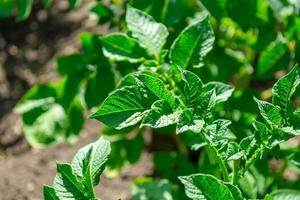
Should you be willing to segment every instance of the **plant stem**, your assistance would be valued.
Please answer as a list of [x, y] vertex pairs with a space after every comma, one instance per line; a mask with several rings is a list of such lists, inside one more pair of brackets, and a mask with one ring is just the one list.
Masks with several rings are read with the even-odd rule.
[[238, 170], [240, 165], [240, 160], [234, 160], [233, 163], [233, 174], [232, 183], [233, 185], [237, 185], [238, 184], [239, 174]]
[[207, 145], [205, 148], [206, 151], [210, 160], [215, 160], [219, 166], [223, 176], [223, 178], [225, 182], [229, 182], [229, 178], [228, 171], [225, 165], [225, 164], [218, 154], [216, 149], [214, 147], [210, 146], [209, 141], [204, 137], [206, 136], [202, 136], [205, 141], [206, 141]]

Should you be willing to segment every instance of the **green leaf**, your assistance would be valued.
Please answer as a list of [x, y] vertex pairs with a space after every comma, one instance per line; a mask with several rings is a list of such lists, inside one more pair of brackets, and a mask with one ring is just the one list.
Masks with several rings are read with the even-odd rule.
[[215, 37], [211, 26], [209, 22], [208, 15], [196, 23], [189, 26], [183, 30], [173, 43], [170, 52], [169, 56], [171, 64], [175, 64], [183, 68], [187, 68], [189, 66], [198, 67], [203, 65], [203, 59], [212, 48]]
[[282, 123], [282, 118], [280, 114], [280, 109], [276, 106], [272, 104], [265, 101], [259, 100], [256, 98], [253, 99], [257, 102], [259, 110], [261, 115], [264, 119], [270, 126], [271, 127], [280, 125], [281, 121]]
[[214, 89], [216, 93], [216, 103], [227, 101], [231, 96], [234, 90], [234, 88], [230, 85], [220, 82], [208, 82], [208, 83], [204, 85], [203, 90], [208, 91]]
[[273, 200], [295, 200], [300, 199], [300, 192], [296, 190], [282, 189], [280, 190], [278, 190], [271, 193], [271, 195], [273, 198]]
[[150, 178], [139, 178], [134, 181], [134, 182], [132, 190], [132, 199], [135, 200], [142, 200], [140, 199], [149, 200], [174, 200], [174, 198], [172, 194], [173, 187], [171, 183], [167, 180], [153, 180]]
[[156, 73], [151, 73], [146, 71], [142, 71], [140, 72], [132, 73], [123, 78], [119, 86], [120, 87], [127, 86], [131, 86], [133, 85], [139, 87], [148, 104], [151, 105], [156, 101], [160, 99], [164, 99], [165, 100], [172, 106], [176, 103], [175, 99], [171, 93], [171, 92], [167, 90], [165, 84], [160, 76]]
[[234, 197], [234, 200], [244, 200], [243, 196], [239, 188], [236, 186], [232, 184], [228, 183], [224, 183], [228, 188], [231, 192], [233, 197]]
[[166, 37], [167, 39], [168, 33], [167, 28], [162, 24], [161, 23], [157, 23], [151, 16], [137, 9], [136, 9], [129, 6], [127, 8], [126, 17], [126, 21], [129, 31], [131, 31], [133, 37], [137, 39], [141, 45], [145, 47], [149, 52], [151, 54], [157, 57], [158, 57], [159, 53], [166, 42]]
[[11, 16], [14, 5], [14, 0], [1, 0], [0, 3], [0, 18], [4, 17], [8, 17]]
[[68, 0], [69, 2], [69, 6], [72, 8], [80, 7], [78, 6], [80, 5], [82, 0]]
[[53, 0], [42, 0], [42, 3], [45, 8], [49, 8], [53, 2]]
[[114, 61], [127, 61], [133, 63], [141, 62], [144, 61], [147, 56], [145, 49], [139, 46], [138, 42], [136, 40], [132, 39], [126, 35], [121, 33], [113, 33], [102, 37], [102, 43], [103, 47], [104, 55]]
[[189, 105], [193, 105], [198, 104], [199, 99], [202, 93], [202, 90], [203, 84], [200, 78], [195, 74], [187, 70], [182, 70], [181, 75], [182, 73], [182, 78], [185, 84], [184, 87], [184, 92], [186, 96], [186, 104]]
[[32, 8], [33, 2], [33, 0], [16, 0], [17, 12], [16, 21], [19, 22], [24, 20], [28, 18], [30, 14]]
[[212, 119], [214, 110], [216, 103], [216, 94], [215, 89], [208, 91], [202, 94], [199, 99], [198, 104], [198, 106], [196, 103], [196, 113], [200, 115], [202, 119]]
[[68, 108], [64, 108], [58, 101], [58, 92], [59, 86], [49, 83], [50, 84], [40, 85], [34, 87], [26, 93], [26, 94], [20, 101], [14, 109], [14, 112], [22, 114], [22, 123], [24, 134], [27, 140], [31, 146], [40, 148], [48, 145], [54, 143], [60, 142], [67, 139], [71, 140], [79, 133], [82, 127], [83, 121], [83, 115], [82, 111], [83, 109], [80, 103], [76, 99], [71, 102]]
[[295, 129], [292, 127], [282, 127], [281, 130], [284, 131], [284, 132], [294, 136], [300, 136], [300, 130], [299, 129]]
[[195, 119], [194, 116], [193, 109], [184, 109], [181, 113], [179, 117], [176, 129], [176, 132], [177, 134], [186, 132], [187, 131], [191, 131], [195, 133], [200, 133], [205, 123], [204, 120], [199, 119]]
[[81, 55], [82, 54], [71, 54], [73, 55], [60, 56], [57, 60], [57, 69], [61, 75], [65, 75], [73, 73], [82, 73], [83, 70], [87, 70], [86, 69], [87, 64], [86, 57]]
[[181, 176], [188, 175], [194, 173], [196, 173], [197, 169], [195, 164], [191, 161], [188, 154], [170, 151], [168, 152], [159, 152], [155, 154], [153, 159], [155, 170], [158, 174], [161, 177], [166, 178], [170, 181], [173, 182], [177, 182], [178, 180], [177, 176]]
[[30, 111], [31, 110], [38, 108], [45, 107], [45, 109], [47, 105], [50, 105], [54, 103], [55, 102], [55, 98], [53, 97], [46, 97], [48, 98], [34, 99], [26, 99], [16, 105], [15, 109], [14, 107], [14, 112], [19, 114], [23, 114]]
[[239, 159], [243, 156], [243, 152], [239, 151], [239, 145], [235, 142], [230, 142], [227, 147], [226, 153], [226, 157], [228, 161], [234, 160], [238, 160]]
[[97, 2], [97, 4], [93, 7], [90, 10], [90, 12], [97, 15], [98, 17], [98, 22], [99, 24], [103, 24], [107, 22], [112, 22], [111, 20], [114, 16], [113, 10], [103, 2]]
[[297, 64], [289, 73], [278, 80], [275, 84], [272, 89], [273, 96], [272, 100], [273, 104], [281, 108], [281, 112], [283, 117], [288, 117], [289, 113], [290, 103], [290, 98], [291, 98], [300, 82], [300, 79]]
[[283, 66], [287, 66], [289, 63], [290, 58], [289, 57], [289, 50], [285, 40], [283, 39], [277, 39], [269, 44], [261, 53], [261, 54], [257, 62], [257, 77], [260, 79], [272, 78], [275, 72], [279, 71], [282, 67]]
[[115, 78], [114, 74], [112, 70], [106, 67], [98, 67], [95, 73], [91, 74], [87, 79], [87, 83], [86, 90], [84, 95], [85, 101], [89, 109], [90, 108], [100, 105], [100, 104], [109, 94], [115, 87]]
[[127, 127], [132, 126], [138, 123], [145, 115], [147, 110], [150, 109], [150, 105], [145, 104], [144, 98], [141, 92], [139, 87], [135, 86], [126, 86], [116, 90], [108, 96], [106, 100], [103, 103], [99, 110], [90, 117], [100, 121], [113, 128], [120, 129]]
[[259, 134], [260, 138], [262, 142], [262, 143], [267, 144], [268, 144], [269, 137], [268, 130], [267, 126], [266, 126], [262, 123], [258, 121], [255, 120], [253, 123], [253, 125], [255, 129]]
[[85, 191], [83, 186], [80, 182], [76, 177], [72, 170], [71, 165], [67, 164], [59, 164], [58, 162], [57, 167], [57, 173], [53, 183], [53, 187], [55, 191], [58, 198], [65, 199], [75, 200], [78, 199], [85, 199], [84, 197]]
[[43, 192], [44, 200], [59, 200], [59, 199], [56, 195], [54, 188], [47, 185], [44, 185], [43, 188]]
[[269, 194], [267, 194], [264, 198], [263, 200], [273, 200], [273, 197]]
[[217, 18], [219, 20], [220, 20], [222, 16], [223, 17], [226, 10], [226, 4], [227, 0], [201, 0], [201, 4], [202, 2], [204, 5], [212, 15], [213, 16]]
[[[93, 181], [93, 185], [97, 185], [99, 182], [99, 178], [105, 167], [105, 163], [107, 162], [108, 157], [110, 153], [110, 146], [109, 142], [101, 137], [99, 140], [84, 147], [79, 150], [74, 157], [71, 164], [72, 168], [74, 172], [78, 177], [82, 178], [85, 176], [86, 172], [86, 168], [89, 168], [91, 178]], [[85, 162], [87, 160], [90, 162]]]
[[151, 110], [147, 113], [142, 122], [141, 126], [149, 126], [153, 128], [159, 128], [166, 127], [173, 124], [176, 124], [179, 116], [180, 112], [179, 110], [173, 110], [173, 109], [167, 101], [163, 100], [158, 100], [151, 106]]
[[186, 195], [190, 198], [194, 200], [212, 200], [210, 199], [219, 200], [233, 200], [235, 199], [229, 188], [216, 178], [214, 176], [206, 174], [192, 174], [194, 175], [187, 176], [183, 176], [179, 177], [180, 180], [183, 184], [185, 188]]
[[158, 75], [153, 73], [145, 72], [138, 72], [131, 74], [127, 75], [121, 82], [118, 89], [111, 93], [103, 103], [99, 110], [91, 116], [91, 117], [99, 120], [111, 127], [119, 129], [135, 125], [143, 118], [151, 107], [154, 102], [160, 99], [166, 100], [170, 105], [174, 105], [175, 99], [167, 89], [166, 91], [165, 85]]

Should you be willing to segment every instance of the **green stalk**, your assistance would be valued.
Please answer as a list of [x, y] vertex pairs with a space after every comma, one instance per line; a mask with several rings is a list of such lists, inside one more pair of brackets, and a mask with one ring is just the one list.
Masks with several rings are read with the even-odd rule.
[[239, 176], [239, 171], [238, 171], [240, 164], [240, 160], [234, 160], [233, 163], [233, 174], [232, 183], [233, 185], [237, 185], [238, 184]]
[[227, 168], [225, 165], [225, 164], [221, 158], [219, 156], [216, 149], [210, 145], [209, 141], [206, 138], [203, 134], [200, 134], [200, 135], [205, 142], [206, 142], [207, 146], [205, 146], [205, 149], [208, 155], [209, 159], [210, 160], [212, 161], [213, 160], [218, 164], [222, 173], [223, 179], [225, 182], [229, 182], [229, 176]]

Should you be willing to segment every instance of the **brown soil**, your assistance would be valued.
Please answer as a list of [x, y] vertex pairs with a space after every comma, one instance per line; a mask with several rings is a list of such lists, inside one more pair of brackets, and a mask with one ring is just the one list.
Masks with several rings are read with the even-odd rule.
[[[99, 122], [88, 120], [77, 143], [73, 145], [65, 143], [53, 146], [43, 150], [31, 149], [24, 139], [22, 133], [20, 117], [11, 112], [15, 104], [30, 87], [37, 83], [58, 80], [58, 76], [55, 70], [55, 56], [79, 51], [79, 35], [83, 32], [92, 32], [103, 34], [109, 31], [105, 26], [97, 27], [95, 22], [88, 19], [88, 10], [95, 1], [91, 0], [85, 0], [83, 5], [79, 9], [72, 11], [68, 11], [66, 1], [61, 0], [56, 2], [52, 8], [46, 11], [38, 4], [36, 4], [30, 18], [24, 22], [15, 24], [13, 19], [0, 20], [0, 178], [0, 200], [29, 200], [42, 199], [42, 184], [51, 184], [55, 174], [55, 166], [57, 161], [62, 162], [70, 162], [77, 150], [81, 147], [97, 139], [99, 135]], [[102, 176], [101, 184], [96, 190], [100, 197], [105, 200], [130, 199], [130, 188], [131, 182], [135, 177], [151, 173], [152, 169], [149, 155], [144, 153], [142, 159], [137, 165], [125, 168], [120, 176], [114, 179], [109, 180]]]

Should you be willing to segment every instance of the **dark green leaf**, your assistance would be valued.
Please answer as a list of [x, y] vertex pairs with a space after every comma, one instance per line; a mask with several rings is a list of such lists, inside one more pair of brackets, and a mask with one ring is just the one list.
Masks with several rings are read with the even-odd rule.
[[17, 21], [19, 22], [24, 20], [28, 18], [30, 14], [32, 8], [33, 0], [16, 0], [17, 9], [17, 13], [16, 20]]
[[115, 77], [113, 72], [111, 69], [104, 67], [99, 67], [96, 72], [92, 74], [88, 77], [87, 82], [86, 90], [84, 96], [88, 108], [93, 108], [91, 107], [97, 106], [102, 102], [115, 87]]
[[44, 185], [43, 188], [43, 192], [44, 200], [59, 200], [59, 199], [56, 195], [55, 190], [53, 189], [54, 188], [46, 185]]
[[3, 1], [4, 0], [0, 1], [0, 17], [9, 17], [12, 13], [13, 8], [14, 4], [14, 0], [5, 0]]
[[69, 5], [71, 8], [75, 8], [79, 6], [80, 5], [82, 0], [67, 0], [69, 1]]
[[257, 67], [257, 77], [260, 79], [272, 78], [275, 72], [280, 71], [278, 70], [283, 69], [282, 66], [287, 66], [289, 63], [289, 52], [288, 47], [285, 40], [283, 39], [277, 39], [269, 44], [261, 53], [261, 54], [258, 60]]
[[49, 8], [53, 2], [53, 0], [42, 0], [43, 5], [45, 8]]

